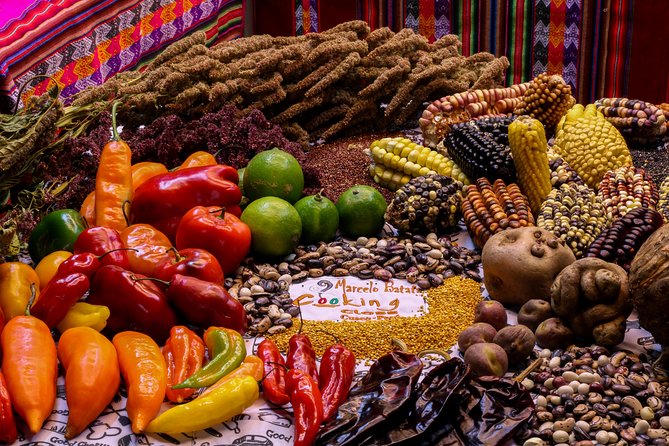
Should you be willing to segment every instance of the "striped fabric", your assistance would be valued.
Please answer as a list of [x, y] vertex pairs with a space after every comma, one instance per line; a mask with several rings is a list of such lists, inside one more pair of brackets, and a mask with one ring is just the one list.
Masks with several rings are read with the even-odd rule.
[[166, 45], [195, 30], [204, 30], [210, 43], [235, 38], [243, 33], [244, 0], [93, 0], [52, 0], [33, 2], [31, 7], [21, 17], [7, 21], [0, 30], [0, 93], [15, 98], [19, 86], [36, 75], [50, 75], [52, 79], [41, 82], [34, 89], [26, 91], [25, 95], [40, 94], [55, 84], [59, 85], [65, 99], [89, 86], [99, 84], [116, 73], [136, 66], [149, 58]]

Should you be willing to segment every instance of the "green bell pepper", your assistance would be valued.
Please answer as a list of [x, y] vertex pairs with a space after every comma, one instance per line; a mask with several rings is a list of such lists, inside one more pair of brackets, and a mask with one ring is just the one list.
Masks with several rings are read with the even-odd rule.
[[77, 239], [80, 233], [84, 231], [87, 227], [85, 222], [77, 210], [71, 209], [62, 209], [47, 214], [34, 228], [29, 238], [28, 249], [30, 256], [36, 265], [42, 258], [51, 253], [60, 250], [68, 251], [72, 252], [74, 243]]

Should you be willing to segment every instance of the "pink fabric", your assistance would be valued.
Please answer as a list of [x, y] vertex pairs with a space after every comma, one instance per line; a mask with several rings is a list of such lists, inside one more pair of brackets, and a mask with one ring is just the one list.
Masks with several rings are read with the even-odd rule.
[[37, 4], [46, 0], [0, 0], [0, 31], [11, 21], [18, 18], [35, 4]]

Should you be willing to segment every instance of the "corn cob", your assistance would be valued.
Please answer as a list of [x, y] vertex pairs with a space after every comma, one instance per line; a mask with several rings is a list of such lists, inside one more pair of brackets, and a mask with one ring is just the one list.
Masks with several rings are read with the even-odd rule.
[[551, 183], [553, 188], [559, 188], [562, 184], [569, 183], [574, 183], [582, 185], [585, 184], [578, 174], [574, 171], [564, 159], [551, 150], [548, 150], [548, 155], [549, 165], [551, 172]]
[[644, 142], [655, 139], [665, 134], [667, 130], [666, 122], [666, 118], [662, 110], [656, 106], [647, 102], [623, 98], [602, 98], [594, 102], [599, 112], [603, 113], [604, 117], [620, 131], [627, 140], [638, 142]]
[[562, 119], [558, 125], [553, 150], [565, 160], [579, 175], [590, 188], [596, 188], [606, 172], [627, 165], [633, 165], [632, 159], [624, 139], [618, 130], [609, 123], [593, 104], [584, 107], [577, 103]]
[[610, 223], [603, 205], [596, 195], [594, 191], [586, 186], [578, 185], [571, 182], [563, 185], [558, 189], [552, 189], [547, 198], [542, 205], [537, 220], [537, 226], [552, 232], [558, 237], [566, 242], [577, 258], [581, 257], [585, 250]]
[[665, 221], [669, 223], [669, 176], [667, 176], [662, 182], [659, 188], [659, 197], [657, 205], [657, 209], [662, 215]]
[[639, 207], [629, 211], [621, 218], [613, 222], [611, 226], [600, 234], [585, 252], [585, 257], [596, 257], [618, 265], [629, 271], [631, 261], [641, 246], [663, 223], [663, 217], [658, 211], [649, 208]]
[[528, 88], [523, 95], [520, 102], [513, 111], [517, 115], [527, 115], [540, 121], [546, 128], [551, 133], [556, 125], [564, 114], [575, 104], [575, 99], [571, 93], [571, 87], [565, 83], [562, 77], [558, 75], [549, 75], [543, 72], [532, 80]]
[[483, 90], [474, 90], [443, 97], [429, 104], [419, 120], [419, 125], [424, 137], [425, 145], [435, 148], [450, 130], [451, 125], [460, 122], [464, 122], [474, 118], [486, 115], [498, 115], [512, 112], [519, 99], [528, 88], [529, 83], [515, 85], [505, 88], [498, 88]]
[[414, 178], [398, 190], [386, 211], [385, 220], [401, 232], [410, 232], [416, 234], [441, 233], [452, 227], [456, 226], [461, 216], [460, 211], [462, 199], [462, 183], [447, 176], [433, 174]]
[[632, 209], [640, 207], [655, 209], [659, 198], [659, 194], [656, 186], [652, 179], [646, 173], [644, 169], [629, 166], [625, 166], [614, 170], [607, 172], [598, 187], [598, 196], [606, 209], [607, 215], [612, 221], [617, 219], [623, 216]]
[[473, 184], [465, 187], [465, 193], [462, 203], [462, 212], [465, 224], [472, 239], [477, 246], [482, 248], [490, 237], [494, 234], [508, 228], [516, 228], [526, 226], [534, 226], [534, 218], [531, 212], [528, 200], [521, 192], [517, 184], [513, 183], [507, 186], [500, 178], [491, 185], [487, 178], [480, 178]]
[[543, 125], [538, 120], [525, 116], [521, 116], [509, 125], [509, 143], [515, 167], [519, 185], [527, 197], [533, 212], [538, 212], [541, 204], [552, 188], [550, 171], [547, 153], [547, 143]]
[[493, 180], [500, 178], [509, 183], [515, 181], [516, 175], [515, 169], [508, 144], [508, 125], [516, 118], [507, 116], [498, 116], [496, 117], [487, 117], [453, 125], [450, 133], [446, 136], [444, 143], [447, 153], [471, 180], [483, 177]]
[[369, 153], [374, 163], [370, 168], [370, 174], [377, 183], [392, 190], [396, 190], [406, 184], [412, 178], [435, 173], [441, 175], [449, 176], [468, 185], [469, 181], [454, 161], [440, 153], [429, 148], [421, 146], [406, 138], [385, 138], [373, 142], [369, 149]]

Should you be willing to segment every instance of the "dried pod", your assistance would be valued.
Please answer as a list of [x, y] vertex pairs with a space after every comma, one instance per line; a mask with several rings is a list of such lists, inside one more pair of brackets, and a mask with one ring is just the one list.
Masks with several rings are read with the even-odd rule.
[[562, 77], [558, 75], [549, 75], [543, 72], [532, 80], [528, 88], [523, 95], [520, 102], [515, 108], [514, 113], [518, 115], [527, 115], [542, 122], [547, 129], [552, 130], [562, 117], [575, 103], [575, 99], [571, 93], [571, 87], [565, 83]]
[[606, 210], [608, 216], [612, 221], [623, 216], [632, 209], [639, 207], [655, 209], [659, 198], [659, 194], [656, 186], [652, 179], [643, 168], [628, 166], [624, 166], [617, 169], [606, 172], [598, 187], [598, 196], [601, 200]]

